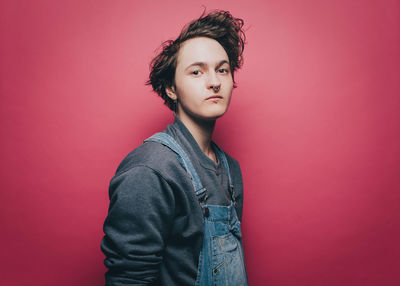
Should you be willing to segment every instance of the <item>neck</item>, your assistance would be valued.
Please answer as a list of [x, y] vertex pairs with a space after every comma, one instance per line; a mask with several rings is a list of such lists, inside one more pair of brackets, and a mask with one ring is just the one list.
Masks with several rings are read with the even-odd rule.
[[181, 120], [192, 135], [202, 151], [207, 156], [216, 163], [216, 158], [214, 152], [211, 147], [211, 142], [216, 120], [212, 120], [206, 121], [196, 120], [186, 115], [186, 114], [179, 113], [175, 115]]

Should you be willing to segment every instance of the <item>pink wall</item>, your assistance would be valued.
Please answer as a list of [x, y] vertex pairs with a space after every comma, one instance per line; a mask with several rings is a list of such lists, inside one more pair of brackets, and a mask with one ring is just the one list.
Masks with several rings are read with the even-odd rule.
[[161, 129], [173, 119], [171, 113], [144, 83], [148, 74], [148, 65], [161, 41], [176, 37], [183, 24], [200, 15], [203, 3], [208, 9], [226, 9], [245, 20], [248, 40], [243, 68], [236, 76], [239, 86], [235, 91], [230, 111], [218, 123], [215, 140], [240, 161], [245, 180], [244, 231], [246, 260], [250, 285], [296, 286], [305, 285], [400, 285], [399, 269], [400, 265], [400, 147], [400, 1], [291, 0], [249, 1], [244, 6], [243, 1], [177, 1], [170, 4], [160, 1], [10, 1], [0, 3], [1, 23], [0, 55], [1, 173], [0, 213], [1, 237], [0, 285], [62, 285], [102, 285], [105, 268], [99, 246], [108, 205], [108, 184], [120, 160], [146, 137]]

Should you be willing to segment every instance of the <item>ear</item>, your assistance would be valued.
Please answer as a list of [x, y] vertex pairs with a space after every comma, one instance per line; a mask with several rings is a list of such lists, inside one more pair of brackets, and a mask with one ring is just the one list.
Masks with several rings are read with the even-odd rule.
[[171, 87], [166, 87], [165, 90], [169, 98], [173, 99], [171, 100], [176, 100], [177, 98], [176, 92], [175, 91], [175, 87], [173, 86]]

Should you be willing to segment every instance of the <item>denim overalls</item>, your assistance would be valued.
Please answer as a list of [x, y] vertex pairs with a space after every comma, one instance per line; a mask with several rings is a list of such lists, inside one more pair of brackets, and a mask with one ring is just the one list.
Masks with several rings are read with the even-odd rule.
[[196, 286], [226, 285], [233, 286], [247, 286], [247, 276], [245, 268], [240, 225], [235, 208], [236, 203], [228, 163], [224, 153], [216, 144], [212, 144], [217, 152], [217, 155], [224, 165], [228, 175], [231, 195], [232, 200], [229, 206], [211, 205], [206, 205], [207, 195], [207, 190], [202, 185], [197, 173], [187, 155], [177, 142], [171, 136], [160, 131], [144, 141], [158, 142], [168, 147], [177, 154], [178, 159], [180, 163], [186, 170], [191, 177], [195, 193], [201, 206], [203, 216], [204, 228], [203, 246], [199, 258]]

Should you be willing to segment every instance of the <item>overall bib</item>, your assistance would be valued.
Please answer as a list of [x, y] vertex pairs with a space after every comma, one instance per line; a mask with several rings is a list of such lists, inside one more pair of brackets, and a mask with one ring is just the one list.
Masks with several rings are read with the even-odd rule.
[[248, 285], [244, 261], [240, 224], [235, 208], [236, 204], [232, 182], [226, 157], [223, 151], [216, 144], [212, 144], [217, 153], [218, 158], [222, 161], [227, 172], [229, 180], [229, 185], [231, 196], [231, 202], [229, 206], [211, 205], [206, 205], [207, 195], [207, 190], [202, 184], [197, 173], [187, 155], [181, 147], [172, 137], [165, 133], [159, 132], [144, 141], [158, 142], [168, 147], [177, 154], [178, 159], [180, 163], [186, 170], [191, 177], [195, 193], [198, 199], [202, 212], [204, 228], [203, 246], [199, 256], [198, 271], [195, 286], [209, 286], [213, 285], [218, 286], [224, 285], [235, 286], [244, 286]]

